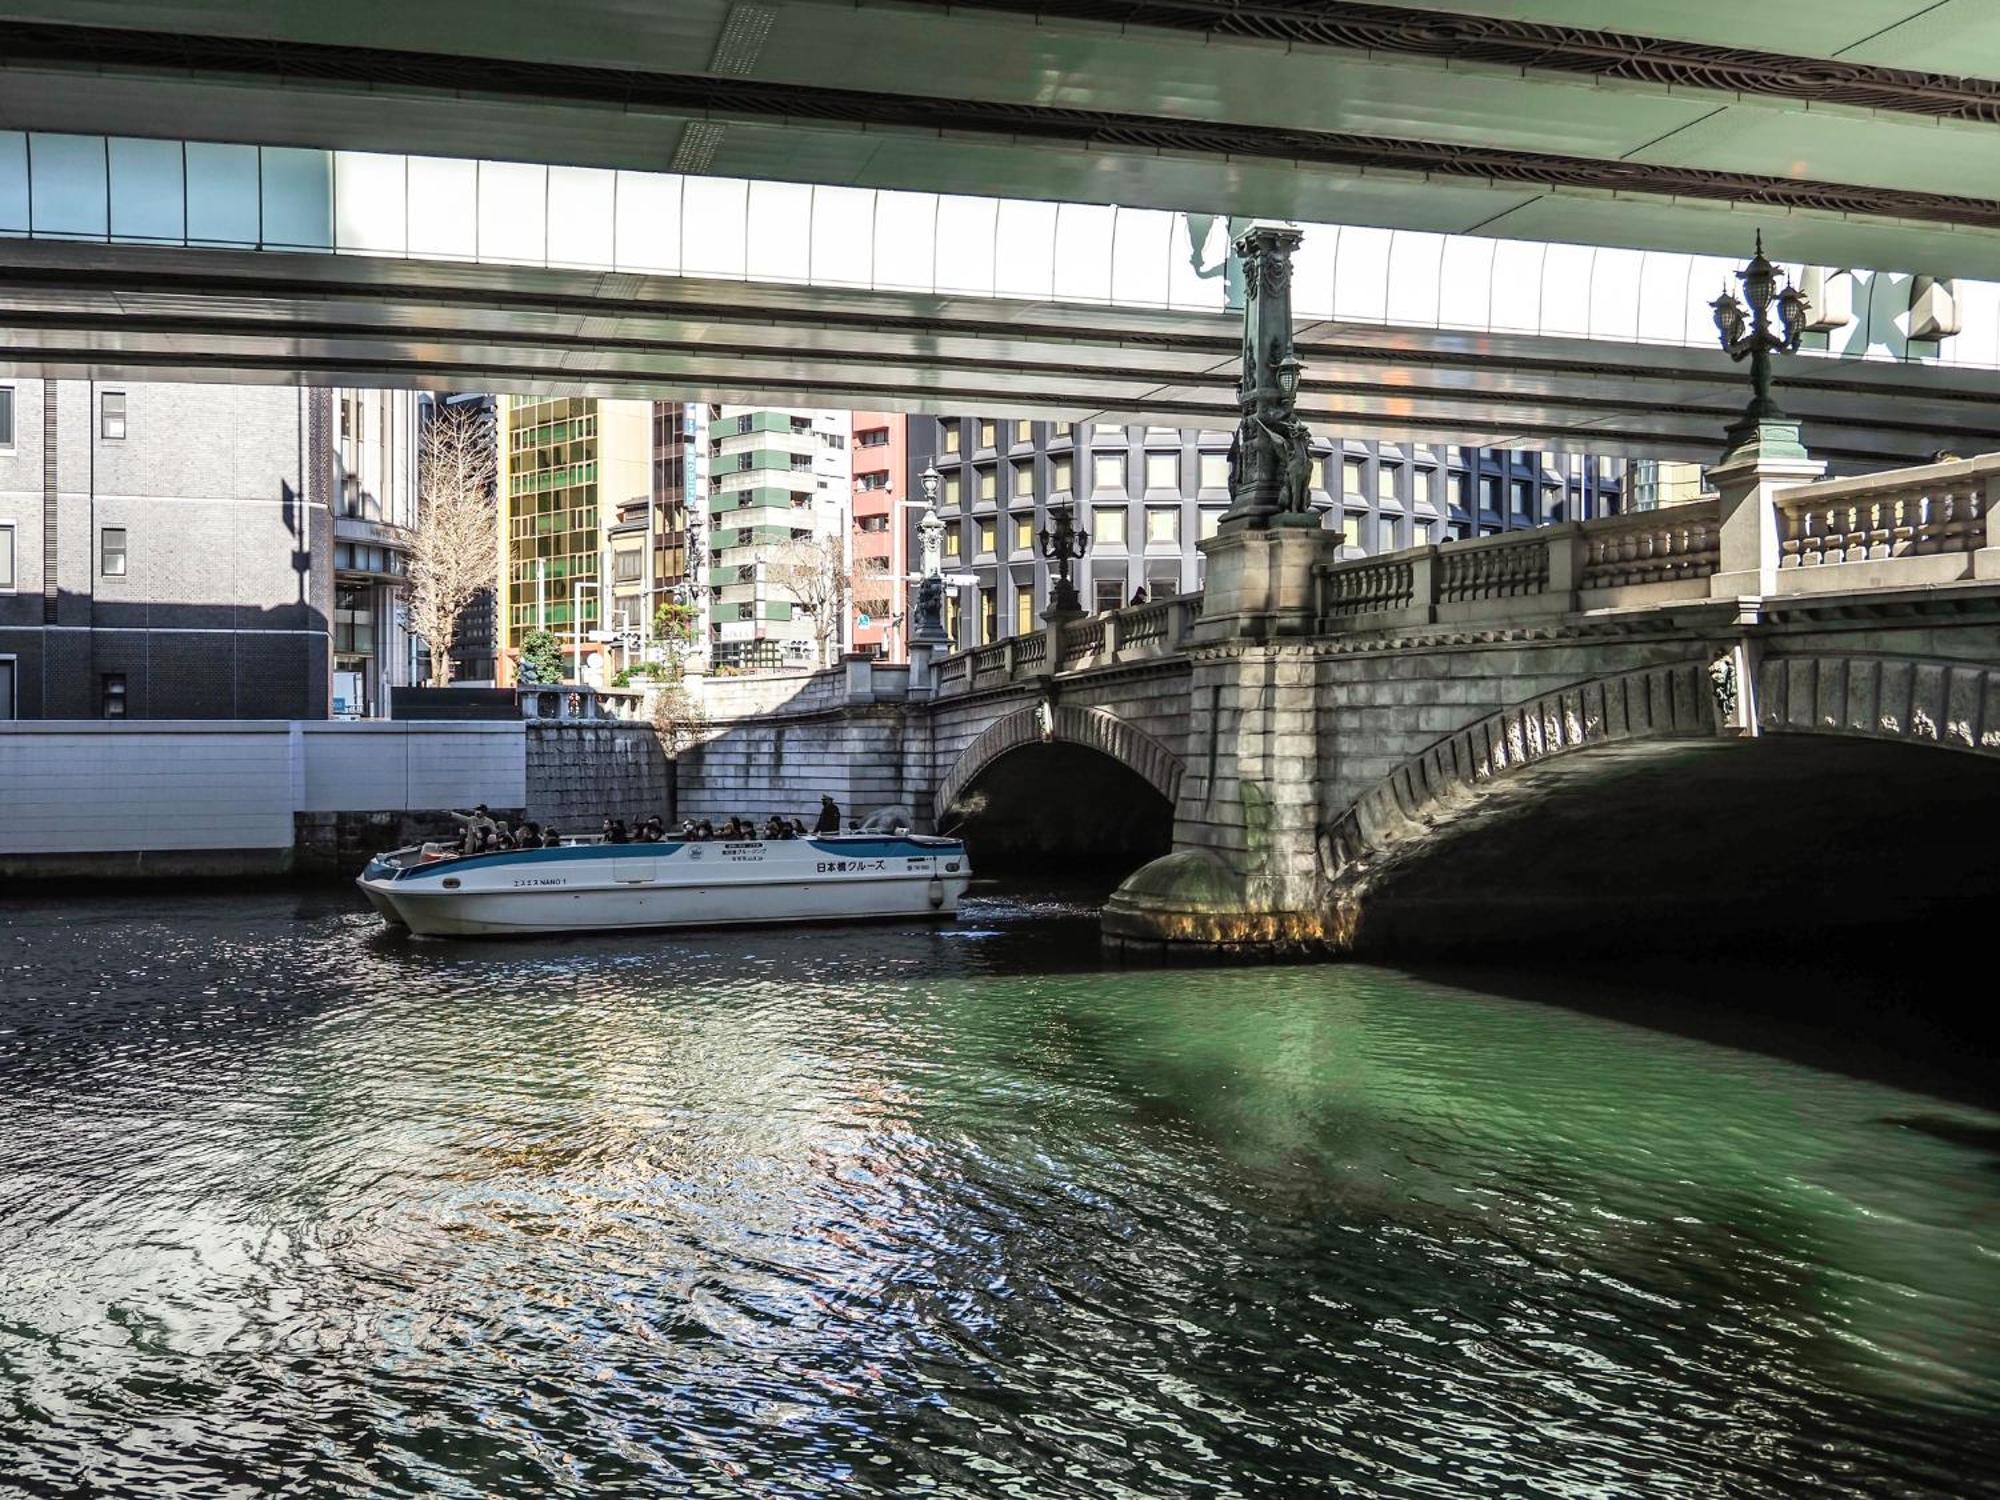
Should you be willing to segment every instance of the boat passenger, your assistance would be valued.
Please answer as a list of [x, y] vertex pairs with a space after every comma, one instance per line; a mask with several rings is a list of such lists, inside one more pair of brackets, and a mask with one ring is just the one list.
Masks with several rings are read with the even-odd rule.
[[704, 819], [698, 824], [697, 837], [704, 841], [713, 840], [716, 835], [715, 830], [710, 820]]
[[549, 848], [560, 848], [562, 843], [562, 836], [552, 825], [543, 836], [543, 846]]
[[542, 833], [539, 823], [532, 821], [525, 821], [515, 835], [516, 848], [536, 848], [542, 845]]
[[477, 853], [483, 846], [486, 835], [497, 828], [485, 803], [477, 804], [471, 813], [449, 812], [449, 816], [463, 827], [462, 852], [466, 854]]
[[623, 820], [607, 816], [603, 823], [603, 841], [612, 844], [625, 844], [631, 841]]
[[761, 837], [766, 840], [774, 840], [784, 838], [787, 833], [787, 826], [777, 815], [773, 814], [766, 820]]
[[813, 832], [820, 834], [838, 834], [841, 829], [841, 816], [839, 806], [829, 794], [822, 794], [820, 811]]

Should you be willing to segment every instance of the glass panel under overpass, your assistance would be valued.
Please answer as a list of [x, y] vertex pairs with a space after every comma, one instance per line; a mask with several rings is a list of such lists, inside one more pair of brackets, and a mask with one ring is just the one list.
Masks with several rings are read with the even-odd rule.
[[[1149, 309], [1220, 311], [1240, 302], [1240, 278], [1228, 245], [1243, 221], [1196, 213], [432, 157], [0, 131], [0, 236], [348, 254], [713, 278], [954, 296], [1043, 299]], [[1304, 319], [1706, 347], [1714, 340], [1707, 304], [1738, 267], [1735, 259], [1334, 225], [1309, 225], [1295, 267], [1294, 309]], [[1807, 352], [2000, 369], [2000, 283], [1936, 282], [1904, 272], [1794, 267], [1825, 315]]]

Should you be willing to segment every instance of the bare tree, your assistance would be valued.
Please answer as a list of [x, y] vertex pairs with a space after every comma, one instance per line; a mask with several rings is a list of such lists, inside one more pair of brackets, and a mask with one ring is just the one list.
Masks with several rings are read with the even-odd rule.
[[648, 716], [666, 762], [667, 798], [667, 817], [670, 822], [678, 819], [678, 762], [683, 752], [698, 744], [708, 730], [709, 720], [701, 700], [690, 688], [677, 655], [666, 664], [667, 678], [648, 689]]
[[415, 529], [404, 534], [409, 553], [408, 606], [412, 629], [428, 644], [431, 663], [431, 687], [448, 686], [453, 670], [451, 646], [461, 612], [483, 590], [497, 586], [497, 528], [494, 499], [498, 461], [491, 424], [476, 410], [439, 404], [423, 429], [419, 455], [419, 518]]
[[812, 616], [819, 665], [831, 665], [831, 645], [837, 638], [841, 614], [854, 585], [846, 561], [841, 537], [814, 537], [789, 540], [774, 551], [767, 565], [767, 578], [792, 596], [800, 610]]

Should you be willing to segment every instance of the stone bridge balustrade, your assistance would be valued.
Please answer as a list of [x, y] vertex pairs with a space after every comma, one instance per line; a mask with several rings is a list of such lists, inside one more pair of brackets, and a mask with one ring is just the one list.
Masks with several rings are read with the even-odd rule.
[[2000, 454], [1854, 478], [1828, 481], [1776, 492], [1779, 592], [1797, 593], [1860, 587], [1902, 587], [2000, 577]]
[[939, 698], [1049, 677], [1052, 657], [1061, 675], [1172, 658], [1183, 653], [1201, 616], [1202, 595], [1187, 594], [1058, 623], [1032, 634], [1012, 637], [943, 658], [934, 667]]
[[602, 689], [585, 685], [565, 684], [548, 686], [521, 686], [516, 689], [516, 699], [523, 719], [530, 721], [608, 721], [637, 722], [645, 717], [644, 693], [636, 689]]

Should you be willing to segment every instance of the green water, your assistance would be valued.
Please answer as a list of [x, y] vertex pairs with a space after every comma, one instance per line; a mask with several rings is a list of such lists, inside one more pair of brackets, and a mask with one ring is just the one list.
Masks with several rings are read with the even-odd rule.
[[1076, 908], [987, 893], [958, 927], [454, 945], [397, 940], [343, 900], [255, 896], [0, 904], [0, 1492], [169, 1496], [825, 1494], [1196, 1495], [1961, 1496], [2000, 1491], [2000, 1119], [1975, 1107], [1539, 1002], [1357, 966], [1157, 972], [1103, 968]]

